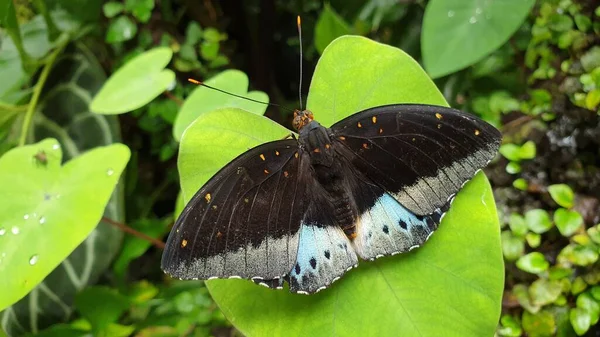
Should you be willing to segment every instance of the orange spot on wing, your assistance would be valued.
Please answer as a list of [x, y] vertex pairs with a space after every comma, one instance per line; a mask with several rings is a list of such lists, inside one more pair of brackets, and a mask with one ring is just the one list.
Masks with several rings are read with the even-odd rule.
[[183, 248], [187, 246], [187, 240], [183, 239], [181, 243], [181, 247]]
[[372, 119], [372, 123], [374, 123], [375, 124], [377, 120], [376, 116], [373, 116]]
[[342, 140], [346, 140], [346, 137], [342, 136], [340, 136], [339, 139]]
[[260, 154], [260, 158], [264, 161], [266, 160], [265, 156], [263, 155], [265, 154]]
[[475, 128], [475, 132], [474, 132], [477, 137], [480, 133], [480, 131], [476, 129]]
[[270, 172], [266, 169], [264, 169], [264, 173], [267, 174]]
[[328, 149], [331, 147], [330, 144], [326, 144], [325, 146], [327, 150]]
[[218, 231], [216, 237], [217, 235], [218, 240], [219, 239], [222, 237], [222, 233], [219, 231]]
[[211, 200], [211, 195], [212, 194], [208, 193], [205, 195], [205, 199], [208, 204]]
[[383, 129], [381, 127], [379, 130], [379, 134], [382, 134], [383, 133]]
[[362, 126], [363, 125], [359, 122], [358, 121], [357, 125], [360, 129]]
[[320, 153], [320, 149], [318, 148], [316, 148], [312, 151], [315, 153]]
[[286, 177], [286, 179], [289, 175], [290, 174], [286, 171], [282, 172], [284, 173], [284, 177]]
[[436, 113], [435, 115], [437, 119], [442, 119], [442, 115], [440, 113]]
[[279, 156], [281, 154], [277, 151], [275, 151], [276, 156]]
[[294, 154], [295, 158], [299, 158], [297, 157], [299, 156], [297, 152]]
[[362, 146], [364, 149], [368, 149], [368, 144], [367, 143], [363, 143]]

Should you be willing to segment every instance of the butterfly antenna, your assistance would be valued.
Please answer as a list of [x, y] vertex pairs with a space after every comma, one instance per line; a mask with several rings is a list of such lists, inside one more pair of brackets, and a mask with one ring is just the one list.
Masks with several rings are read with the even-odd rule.
[[297, 17], [297, 26], [299, 38], [300, 52], [300, 57], [299, 64], [300, 68], [299, 85], [299, 94], [300, 110], [303, 110], [302, 93], [302, 67], [303, 61], [302, 63], [303, 58], [302, 37], [301, 23], [301, 19], [299, 15]]
[[228, 92], [224, 90], [216, 88], [194, 79], [188, 77], [188, 81], [191, 83], [205, 87], [216, 91], [242, 99], [250, 101], [261, 104], [273, 106], [293, 112], [294, 112], [294, 110], [278, 104], [265, 102], [246, 97]]

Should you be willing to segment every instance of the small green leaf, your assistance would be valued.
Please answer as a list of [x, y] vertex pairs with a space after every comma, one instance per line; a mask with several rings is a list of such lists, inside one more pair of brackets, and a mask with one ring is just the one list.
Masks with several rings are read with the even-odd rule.
[[502, 249], [504, 257], [508, 261], [513, 261], [517, 259], [523, 255], [525, 250], [524, 241], [522, 237], [515, 236], [509, 231], [503, 231], [501, 234]]
[[566, 268], [555, 266], [554, 266], [549, 269], [549, 279], [552, 280], [558, 280], [569, 277], [573, 274], [574, 270], [570, 268]]
[[193, 21], [188, 24], [186, 31], [185, 42], [185, 44], [191, 45], [195, 45], [199, 42], [202, 37], [203, 32], [201, 27], [197, 22]]
[[548, 191], [553, 200], [562, 207], [569, 208], [573, 207], [574, 201], [574, 193], [572, 189], [568, 185], [564, 184], [556, 184], [548, 186]]
[[586, 289], [588, 285], [583, 279], [581, 276], [577, 276], [572, 283], [571, 289], [571, 293], [574, 295], [580, 294], [581, 293]]
[[554, 317], [549, 311], [543, 310], [539, 312], [534, 314], [530, 312], [526, 310], [523, 312], [522, 321], [523, 328], [529, 337], [538, 337], [549, 336], [553, 335], [556, 329], [556, 323]]
[[554, 221], [561, 234], [566, 237], [573, 235], [583, 224], [583, 219], [581, 215], [577, 212], [572, 210], [568, 210], [563, 208], [558, 208], [554, 213]]
[[598, 260], [599, 256], [598, 250], [591, 246], [583, 246], [574, 244], [570, 244], [563, 248], [559, 254], [558, 257], [559, 260], [566, 260], [574, 264], [581, 266], [586, 266], [590, 265], [594, 263]]
[[125, 5], [126, 9], [132, 13], [134, 17], [136, 17], [140, 22], [145, 23], [150, 19], [154, 6], [155, 0], [125, 0]]
[[[266, 111], [267, 105], [245, 100], [218, 92], [202, 86], [198, 86], [187, 98], [181, 107], [180, 111], [175, 120], [173, 131], [174, 138], [179, 141], [187, 127], [197, 118], [206, 113], [217, 109], [230, 107], [242, 109], [261, 116]], [[249, 80], [246, 74], [238, 70], [227, 70], [206, 81], [206, 84], [234, 94], [250, 98], [262, 102], [269, 103], [269, 98], [265, 93], [258, 91], [248, 91]], [[240, 130], [244, 129], [244, 125], [240, 125]]]
[[92, 101], [90, 107], [93, 112], [103, 114], [115, 114], [124, 113], [141, 107], [147, 104], [167, 89], [173, 82], [175, 78], [174, 72], [168, 69], [164, 69], [171, 59], [172, 55], [171, 49], [164, 47], [159, 47], [138, 55], [116, 71], [107, 81]]
[[529, 293], [531, 298], [534, 305], [542, 306], [553, 303], [560, 295], [562, 291], [562, 284], [558, 281], [551, 281], [544, 279], [540, 278], [532, 283], [529, 289]]
[[593, 297], [598, 301], [600, 301], [600, 286], [593, 286], [590, 292]]
[[528, 244], [531, 248], [538, 248], [541, 243], [541, 235], [536, 233], [535, 233], [530, 232], [526, 234], [525, 238]]
[[522, 329], [517, 319], [510, 315], [503, 315], [500, 321], [502, 326], [497, 330], [498, 335], [508, 337], [520, 337], [522, 334]]
[[506, 172], [510, 174], [515, 174], [520, 173], [522, 169], [520, 164], [517, 162], [510, 161], [506, 166]]
[[541, 234], [547, 231], [552, 228], [552, 223], [549, 216], [548, 212], [542, 209], [535, 209], [525, 212], [525, 220], [530, 230], [536, 233]]
[[600, 103], [600, 89], [595, 89], [587, 93], [585, 101], [585, 107], [590, 110], [595, 110], [596, 108]]
[[597, 225], [586, 230], [589, 237], [594, 243], [599, 244], [600, 244], [600, 231], [599, 229], [600, 225]]
[[581, 64], [584, 69], [586, 72], [590, 72], [594, 70], [596, 68], [600, 67], [600, 46], [594, 46], [583, 54], [580, 59]]
[[519, 151], [518, 155], [520, 159], [531, 159], [535, 158], [536, 154], [536, 146], [534, 142], [532, 141], [526, 141], [519, 149]]
[[351, 30], [349, 26], [331, 7], [328, 3], [326, 3], [315, 25], [315, 33], [314, 42], [317, 50], [321, 55], [326, 47], [334, 40], [340, 36], [350, 34]]
[[570, 16], [566, 14], [554, 13], [549, 17], [548, 22], [548, 27], [552, 30], [559, 32], [565, 32], [573, 28], [573, 21]]
[[509, 225], [513, 233], [517, 236], [524, 236], [528, 231], [528, 227], [524, 217], [517, 213], [511, 213], [510, 217], [509, 218]]
[[[0, 309], [4, 309], [24, 296], [32, 289], [77, 247], [97, 225], [101, 218], [107, 203], [130, 156], [129, 150], [125, 145], [118, 144], [94, 149], [68, 162], [61, 168], [62, 150], [55, 139], [47, 139], [39, 143], [16, 148], [3, 155], [0, 160], [0, 210], [0, 275], [11, 275], [11, 277], [0, 278]], [[15, 179], [15, 177], [27, 177], [27, 179]], [[44, 156], [43, 160], [39, 159], [40, 155]]]
[[585, 32], [591, 27], [592, 23], [590, 17], [581, 14], [577, 14], [574, 19], [577, 27], [579, 31]]
[[498, 0], [485, 2], [457, 0], [430, 0], [427, 5], [424, 16], [421, 40], [423, 60], [428, 72], [434, 79], [462, 69], [477, 62], [506, 42], [521, 25], [526, 18], [535, 1], [531, 0], [514, 1], [510, 0]]
[[103, 11], [104, 15], [108, 18], [111, 18], [121, 13], [124, 9], [124, 7], [123, 3], [119, 2], [109, 1], [103, 5]]
[[520, 161], [520, 147], [515, 144], [509, 143], [507, 144], [503, 144], [499, 149], [500, 154], [504, 156], [506, 158], [511, 161]]
[[527, 181], [523, 178], [518, 178], [514, 180], [512, 184], [515, 188], [523, 191], [527, 190], [528, 186], [528, 185]]
[[117, 43], [127, 41], [131, 39], [136, 35], [137, 31], [137, 26], [131, 19], [124, 15], [122, 15], [111, 21], [106, 34], [106, 42], [111, 43]]
[[600, 305], [594, 297], [588, 292], [580, 294], [577, 298], [576, 303], [577, 307], [587, 310], [590, 316], [592, 326], [595, 325], [598, 321], [600, 317]]
[[546, 261], [544, 255], [538, 252], [532, 252], [518, 259], [516, 263], [517, 267], [522, 270], [527, 272], [536, 274], [544, 271], [548, 269], [549, 265], [548, 261]]
[[511, 291], [516, 298], [519, 303], [523, 308], [532, 313], [536, 313], [540, 310], [540, 306], [537, 306], [532, 303], [527, 286], [522, 284], [516, 284]]
[[588, 331], [591, 324], [591, 319], [590, 314], [587, 310], [580, 308], [575, 308], [570, 310], [570, 321], [574, 329], [578, 336], [580, 336], [584, 334]]
[[216, 58], [218, 54], [220, 46], [220, 43], [218, 42], [205, 41], [201, 43], [200, 48], [200, 53], [203, 59], [208, 60], [212, 60]]
[[125, 296], [121, 295], [114, 290], [107, 287], [96, 286], [86, 288], [77, 295], [75, 301], [76, 307], [80, 314], [90, 322], [94, 331], [97, 332], [104, 330], [112, 323], [116, 322], [123, 312], [128, 309], [130, 305], [129, 301]]

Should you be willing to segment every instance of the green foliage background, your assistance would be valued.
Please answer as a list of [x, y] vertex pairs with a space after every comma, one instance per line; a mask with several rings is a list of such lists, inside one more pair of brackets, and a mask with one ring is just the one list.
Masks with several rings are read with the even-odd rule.
[[[330, 1], [193, 2], [181, 0], [66, 1], [0, 0], [0, 199], [0, 275], [11, 275], [0, 282], [0, 333], [16, 336], [31, 334], [46, 336], [131, 336], [330, 335], [483, 336], [594, 336], [600, 313], [600, 272], [597, 265], [600, 249], [600, 151], [600, 115], [600, 6], [589, 0], [514, 0]], [[479, 115], [503, 131], [504, 141], [497, 159], [485, 170], [491, 185], [481, 172], [462, 190], [439, 230], [424, 247], [405, 255], [364, 263], [326, 291], [309, 297], [263, 289], [241, 280], [177, 281], [165, 277], [159, 269], [162, 242], [187, 199], [222, 166], [249, 147], [288, 135], [291, 116], [285, 107], [297, 107], [300, 88], [318, 121], [326, 125], [365, 108], [390, 103], [427, 103], [452, 106]], [[299, 13], [303, 21], [303, 86], [298, 79], [298, 36], [294, 23]], [[217, 88], [282, 107], [249, 102], [187, 82], [192, 77]]]

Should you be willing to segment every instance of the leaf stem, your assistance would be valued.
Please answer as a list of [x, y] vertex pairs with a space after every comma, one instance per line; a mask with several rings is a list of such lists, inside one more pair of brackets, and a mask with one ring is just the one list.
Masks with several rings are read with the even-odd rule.
[[21, 146], [25, 145], [28, 131], [30, 127], [35, 110], [43, 88], [56, 59], [69, 42], [68, 34], [64, 34], [59, 37], [59, 42], [56, 48], [52, 52], [42, 70], [34, 89], [31, 100], [27, 107], [22, 126], [18, 145]]
[[151, 237], [128, 226], [124, 224], [103, 216], [101, 220], [105, 222], [115, 226], [125, 232], [144, 240], [148, 241], [156, 247], [160, 249], [164, 249], [165, 245], [162, 241]]

